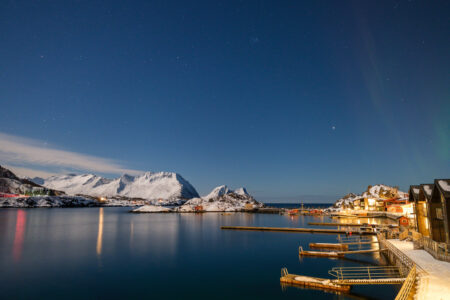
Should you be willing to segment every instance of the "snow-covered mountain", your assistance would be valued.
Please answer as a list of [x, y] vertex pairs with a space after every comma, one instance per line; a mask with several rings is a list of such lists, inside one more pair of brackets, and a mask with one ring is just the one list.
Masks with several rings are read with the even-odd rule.
[[19, 194], [33, 194], [50, 195], [54, 195], [61, 194], [60, 192], [49, 189], [33, 182], [27, 179], [20, 178], [13, 173], [9, 170], [0, 166], [0, 193]]
[[61, 190], [73, 195], [80, 194], [95, 196], [102, 196], [106, 197], [121, 196], [131, 198], [140, 198], [150, 200], [166, 200], [189, 199], [199, 196], [194, 187], [180, 175], [176, 173], [166, 172], [147, 172], [141, 175], [133, 176], [125, 174], [118, 178], [114, 179], [108, 179], [97, 175], [89, 174], [77, 175], [73, 174], [53, 176], [44, 180], [44, 186], [55, 189]]
[[239, 188], [235, 190], [233, 190], [229, 189], [226, 185], [222, 185], [215, 188], [207, 195], [202, 197], [202, 198], [207, 200], [212, 199], [214, 199], [224, 195], [233, 193], [238, 195], [245, 196], [250, 196], [247, 191], [244, 187]]
[[382, 199], [386, 199], [395, 197], [402, 198], [408, 197], [408, 193], [398, 190], [398, 188], [389, 186], [387, 185], [379, 184], [372, 186], [368, 186], [367, 190], [361, 194], [350, 193], [339, 199], [335, 203], [333, 207], [336, 208], [353, 207], [353, 201], [355, 200], [367, 198]]
[[194, 211], [196, 206], [197, 207], [201, 206], [202, 211], [239, 211], [245, 209], [247, 204], [252, 208], [259, 208], [263, 207], [263, 204], [257, 201], [248, 193], [246, 189], [242, 187], [236, 190], [229, 189], [226, 185], [222, 185], [215, 188], [207, 195], [203, 197], [199, 198], [194, 198], [188, 201], [181, 206], [178, 210], [182, 212], [187, 212]]

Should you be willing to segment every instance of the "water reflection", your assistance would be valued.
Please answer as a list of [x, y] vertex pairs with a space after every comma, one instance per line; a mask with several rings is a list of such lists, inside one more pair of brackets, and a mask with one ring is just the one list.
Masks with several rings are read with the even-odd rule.
[[133, 243], [134, 229], [134, 224], [131, 220], [130, 227], [130, 249], [134, 248], [133, 247]]
[[[298, 245], [307, 246], [312, 242], [337, 243], [336, 235], [225, 231], [219, 228], [226, 225], [285, 227], [308, 227], [307, 223], [322, 220], [316, 217], [302, 216], [291, 218], [278, 215], [237, 213], [226, 215], [212, 213], [202, 214], [129, 214], [129, 208], [90, 208], [56, 209], [0, 210], [0, 259], [0, 290], [4, 299], [31, 299], [37, 295], [43, 298], [61, 298], [63, 294], [72, 299], [109, 298], [141, 299], [149, 296], [148, 291], [141, 287], [151, 285], [153, 299], [177, 299], [181, 298], [204, 299], [220, 290], [222, 299], [242, 298], [249, 299], [308, 299], [323, 300], [331, 298], [348, 299], [348, 295], [338, 296], [314, 290], [301, 290], [288, 288], [285, 293], [280, 292], [278, 275], [281, 267], [285, 266], [294, 273], [323, 278], [332, 267], [373, 265], [378, 263], [374, 254], [363, 254], [350, 257], [355, 260], [345, 259], [305, 258], [298, 262]], [[356, 288], [355, 292], [384, 299], [394, 294], [391, 287], [377, 286], [373, 287]], [[192, 288], [202, 281], [201, 291]], [[20, 285], [24, 278], [28, 279], [25, 286]], [[323, 222], [331, 222], [329, 218], [324, 217]], [[224, 281], [229, 288], [223, 289]], [[83, 290], [76, 286], [88, 287]], [[172, 287], [176, 280], [177, 288]], [[20, 297], [16, 297], [19, 289]]]
[[102, 206], [99, 210], [99, 215], [98, 230], [97, 241], [97, 245], [96, 249], [97, 255], [101, 255], [102, 251], [103, 230], [103, 208]]
[[13, 246], [13, 257], [16, 262], [20, 261], [23, 246], [25, 229], [26, 223], [26, 212], [22, 210], [18, 210], [17, 212], [16, 223], [15, 234]]

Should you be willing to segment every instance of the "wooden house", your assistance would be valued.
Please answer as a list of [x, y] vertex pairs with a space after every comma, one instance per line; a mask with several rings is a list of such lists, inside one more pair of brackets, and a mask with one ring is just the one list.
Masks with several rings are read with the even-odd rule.
[[420, 187], [419, 185], [411, 185], [409, 189], [409, 195], [408, 202], [413, 203], [415, 220], [414, 224], [416, 228], [417, 232], [419, 232], [424, 235], [429, 236], [428, 228], [427, 230], [426, 227], [426, 220], [427, 214], [426, 203], [419, 203], [419, 199]]
[[433, 219], [432, 228], [432, 239], [438, 242], [444, 242], [450, 245], [450, 179], [435, 179], [431, 197], [431, 206], [430, 206], [432, 221]]
[[[418, 205], [418, 209], [416, 213], [420, 214], [420, 221], [423, 222], [422, 231], [422, 235], [432, 238], [433, 234], [433, 219], [431, 215], [431, 201], [432, 189], [434, 188], [433, 184], [421, 184], [419, 186]], [[437, 228], [437, 223], [435, 222], [434, 227]]]
[[359, 198], [354, 200], [353, 199], [352, 205], [353, 203], [353, 209], [355, 210], [359, 210], [363, 209], [361, 207], [361, 199]]

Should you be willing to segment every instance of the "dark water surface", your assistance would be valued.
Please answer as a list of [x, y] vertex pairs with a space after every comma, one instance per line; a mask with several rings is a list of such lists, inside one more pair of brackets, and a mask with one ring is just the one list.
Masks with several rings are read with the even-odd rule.
[[307, 246], [309, 242], [336, 242], [336, 235], [233, 231], [220, 230], [221, 225], [272, 226], [287, 227], [307, 227], [307, 221], [329, 221], [328, 217], [290, 217], [281, 215], [236, 213], [231, 215], [223, 215], [219, 213], [193, 214], [128, 214], [129, 208], [78, 208], [62, 209], [0, 209], [0, 291], [2, 299], [36, 298], [49, 299], [246, 299], [393, 299], [399, 286], [356, 286], [350, 294], [337, 294], [316, 290], [303, 289], [292, 287], [282, 288], [279, 283], [280, 269], [285, 266], [292, 273], [328, 278], [328, 270], [336, 266], [362, 266], [380, 263], [379, 254], [357, 254], [350, 260], [319, 258], [298, 258], [298, 245]]

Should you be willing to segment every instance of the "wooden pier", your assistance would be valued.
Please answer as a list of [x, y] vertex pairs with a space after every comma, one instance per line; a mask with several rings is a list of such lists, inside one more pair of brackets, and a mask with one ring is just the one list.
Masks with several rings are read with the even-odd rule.
[[350, 290], [351, 286], [349, 285], [341, 285], [332, 283], [330, 279], [325, 279], [314, 277], [299, 275], [293, 274], [289, 274], [286, 268], [282, 268], [280, 282], [283, 284], [298, 286], [304, 286], [306, 287], [322, 289], [338, 291], [347, 292]]
[[310, 248], [321, 249], [329, 249], [344, 250], [348, 250], [350, 245], [366, 245], [375, 244], [379, 242], [377, 241], [371, 241], [369, 242], [359, 242], [339, 243], [310, 243], [309, 246]]
[[310, 248], [321, 249], [329, 249], [344, 250], [348, 250], [348, 245], [346, 244], [328, 243], [310, 243], [309, 246]]
[[334, 283], [342, 285], [376, 285], [397, 284], [401, 284], [405, 281], [405, 277], [402, 273], [399, 267], [395, 266], [369, 266], [365, 267], [338, 267], [332, 268], [329, 272], [329, 274], [336, 278], [330, 281]]
[[371, 249], [363, 250], [343, 251], [335, 251], [331, 252], [321, 251], [305, 251], [300, 245], [299, 248], [299, 255], [302, 256], [307, 256], [328, 257], [342, 257], [346, 255], [354, 254], [373, 253], [388, 250], [386, 249]]
[[354, 242], [342, 243], [339, 244], [343, 245], [359, 245], [372, 244], [376, 244], [379, 242], [377, 241], [369, 241], [365, 242]]
[[331, 269], [328, 273], [334, 277], [334, 279], [327, 279], [293, 274], [289, 274], [287, 268], [282, 268], [280, 282], [285, 284], [330, 290], [348, 292], [353, 285], [393, 285], [401, 284], [407, 279], [401, 273], [399, 268], [395, 266], [369, 266], [367, 267], [336, 267]]
[[[261, 231], [265, 231], [282, 232], [303, 233], [307, 233], [340, 234], [345, 234], [349, 231], [338, 229], [328, 229], [306, 228], [300, 228], [278, 227], [259, 227], [237, 226], [221, 226], [221, 229], [230, 230], [238, 230]], [[375, 235], [375, 232], [353, 232], [353, 234], [366, 235]]]
[[332, 223], [326, 222], [309, 222], [308, 225], [321, 226], [332, 226], [336, 227], [340, 226], [345, 227], [356, 227], [369, 226], [373, 226], [377, 227], [381, 225], [373, 224], [364, 224], [346, 223], [336, 223], [330, 222]]

